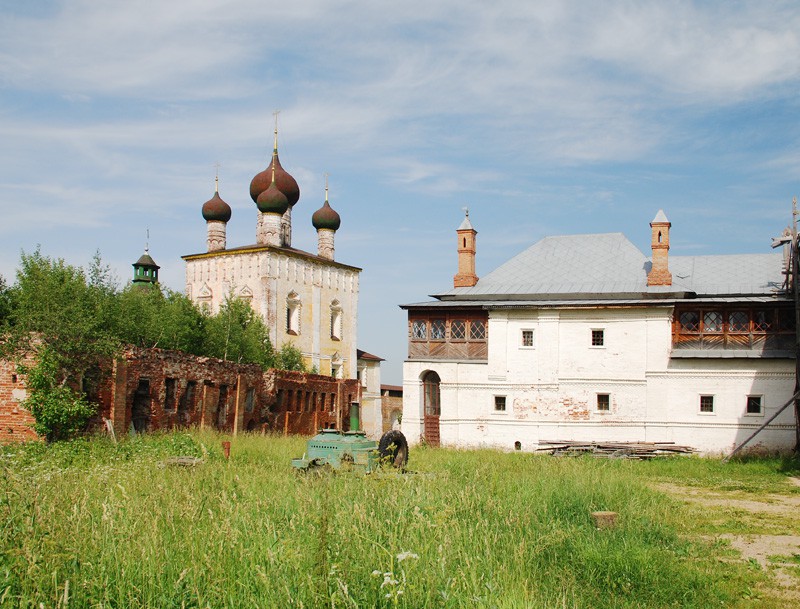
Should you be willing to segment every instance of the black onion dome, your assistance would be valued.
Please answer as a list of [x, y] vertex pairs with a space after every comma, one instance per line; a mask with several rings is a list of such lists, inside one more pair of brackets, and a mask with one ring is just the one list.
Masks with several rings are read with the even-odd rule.
[[202, 212], [203, 218], [207, 221], [215, 221], [228, 222], [230, 219], [232, 214], [231, 207], [220, 197], [218, 192], [215, 192], [213, 197], [202, 205]]
[[322, 207], [312, 215], [312, 224], [316, 230], [325, 229], [329, 229], [335, 231], [339, 229], [341, 222], [339, 214], [330, 206], [328, 201], [326, 200]]
[[275, 213], [283, 215], [290, 206], [289, 201], [285, 194], [277, 187], [276, 182], [272, 181], [267, 188], [258, 195], [256, 202], [258, 209], [264, 213]]
[[274, 170], [274, 178], [278, 190], [284, 194], [288, 201], [290, 207], [295, 205], [299, 199], [300, 194], [299, 187], [295, 179], [281, 167], [281, 165], [276, 151], [273, 155], [271, 163], [266, 169], [259, 173], [252, 179], [250, 187], [250, 195], [254, 202], [258, 203], [259, 196], [268, 189], [273, 180], [273, 168]]

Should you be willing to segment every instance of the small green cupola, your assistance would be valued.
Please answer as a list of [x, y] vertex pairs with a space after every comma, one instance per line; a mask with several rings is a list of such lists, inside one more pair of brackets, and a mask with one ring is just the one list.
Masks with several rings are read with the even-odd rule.
[[158, 283], [158, 273], [159, 267], [149, 254], [149, 249], [146, 248], [144, 254], [132, 265], [134, 269], [134, 273], [133, 284], [154, 284]]

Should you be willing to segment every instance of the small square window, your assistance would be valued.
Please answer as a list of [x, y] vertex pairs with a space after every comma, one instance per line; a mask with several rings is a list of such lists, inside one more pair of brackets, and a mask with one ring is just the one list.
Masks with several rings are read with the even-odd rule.
[[521, 335], [521, 346], [526, 347], [534, 347], [534, 330], [522, 330]]
[[497, 412], [502, 412], [506, 411], [506, 396], [494, 396], [494, 410]]
[[597, 394], [597, 411], [610, 411], [610, 394]]
[[591, 331], [591, 346], [604, 346], [604, 329], [595, 329]]
[[701, 395], [700, 398], [700, 413], [714, 413], [714, 395]]
[[762, 396], [747, 396], [746, 407], [746, 414], [762, 414]]

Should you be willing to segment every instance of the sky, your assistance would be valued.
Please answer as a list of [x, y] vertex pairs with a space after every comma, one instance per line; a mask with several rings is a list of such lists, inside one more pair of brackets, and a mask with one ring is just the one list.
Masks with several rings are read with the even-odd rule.
[[255, 243], [256, 208], [249, 196], [249, 181], [270, 162], [274, 110], [279, 113], [279, 149], [282, 166], [298, 180], [302, 194], [293, 212], [293, 247], [317, 252], [311, 216], [324, 202], [324, 174], [329, 173], [330, 202], [343, 221], [336, 237], [336, 260], [361, 268], [358, 347], [383, 358], [382, 382], [400, 385], [406, 349], [406, 314], [398, 305], [423, 301], [450, 288], [457, 266], [455, 231], [467, 207], [477, 235], [477, 275], [482, 276], [547, 235], [621, 232], [649, 256], [650, 222], [661, 208], [671, 221], [671, 253], [681, 255], [770, 252], [770, 241], [790, 223], [792, 197], [800, 194], [800, 3], [793, 1], [597, 1], [349, 0], [0, 0], [0, 275], [13, 284], [21, 253], [35, 250], [83, 267], [97, 251], [124, 284], [148, 241], [163, 284], [174, 290], [184, 290], [184, 255], [205, 251], [206, 231], [200, 208], [213, 194], [215, 173], [219, 171], [220, 195], [234, 208], [227, 235], [229, 248]]

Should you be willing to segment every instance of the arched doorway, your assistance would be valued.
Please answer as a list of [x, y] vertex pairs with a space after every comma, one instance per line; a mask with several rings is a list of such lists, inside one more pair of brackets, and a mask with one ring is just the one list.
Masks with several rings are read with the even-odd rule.
[[440, 438], [439, 421], [441, 408], [440, 405], [440, 377], [435, 371], [429, 371], [422, 377], [423, 385], [424, 415], [423, 436], [425, 442], [432, 446], [440, 446]]

